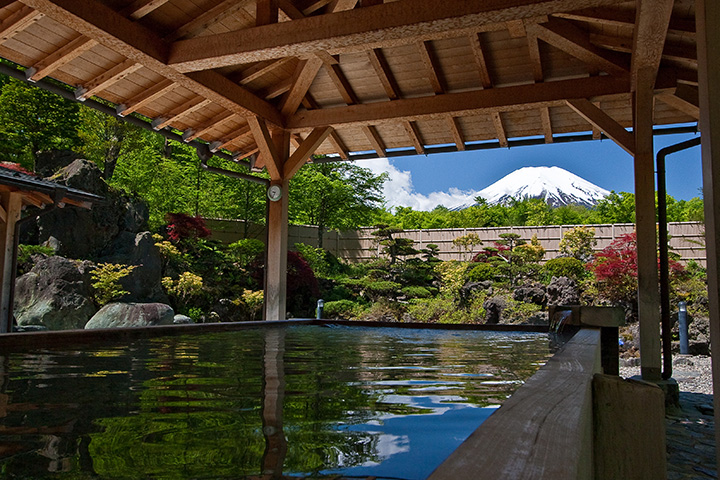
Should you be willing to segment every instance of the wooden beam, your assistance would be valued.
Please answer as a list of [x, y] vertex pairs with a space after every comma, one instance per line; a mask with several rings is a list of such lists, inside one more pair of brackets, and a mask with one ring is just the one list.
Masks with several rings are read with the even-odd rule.
[[278, 5], [281, 10], [285, 13], [290, 20], [297, 20], [303, 18], [305, 18], [305, 14], [300, 10], [289, 0], [278, 0]]
[[[217, 146], [217, 150], [227, 149], [231, 144], [243, 138], [252, 133], [249, 125], [245, 125], [232, 133], [230, 136], [223, 140], [221, 140], [221, 143]], [[249, 155], [256, 152], [255, 151], [246, 153]]]
[[457, 116], [478, 114], [479, 115], [499, 110], [508, 111], [526, 110], [546, 106], [563, 105], [568, 96], [587, 98], [604, 95], [625, 94], [629, 91], [629, 77], [599, 76], [490, 89], [478, 91], [454, 93], [428, 97], [399, 99], [391, 102], [380, 102], [317, 110], [300, 111], [287, 119], [287, 128], [300, 130], [319, 126], [336, 125], [363, 125], [376, 124], [401, 118], [410, 121], [432, 118], [449, 114]]
[[512, 38], [522, 38], [527, 35], [524, 24], [522, 20], [512, 20], [505, 22], [505, 24], [509, 33]]
[[422, 61], [424, 65], [427, 79], [429, 80], [435, 94], [440, 94], [445, 93], [446, 89], [440, 73], [439, 65], [431, 45], [432, 44], [428, 41], [418, 43], [418, 50]]
[[239, 76], [238, 82], [242, 85], [246, 85], [268, 74], [278, 68], [293, 60], [292, 57], [280, 58], [282, 59], [263, 61], [265, 62], [259, 62], [251, 67], [242, 71]]
[[[410, 10], [404, 2], [396, 2], [324, 15], [312, 16], [304, 19], [177, 41], [172, 46], [169, 63], [179, 71], [205, 70], [288, 56], [308, 57], [321, 49], [336, 54], [345, 51], [365, 51], [369, 48], [412, 44], [421, 41], [455, 37], [477, 31], [486, 25], [499, 23], [510, 17], [517, 19], [530, 18], [567, 10], [570, 0], [489, 0], [481, 2], [469, 2], [465, 0], [414, 0]], [[621, 0], [575, 0], [573, 5], [598, 6], [614, 4]]]
[[527, 37], [529, 54], [532, 67], [533, 77], [535, 82], [542, 82], [544, 79], [541, 56], [540, 54], [538, 38], [534, 35], [528, 35]]
[[80, 34], [73, 40], [43, 59], [33, 65], [28, 73], [30, 81], [35, 82], [51, 74], [71, 62], [91, 49], [99, 43]]
[[277, 97], [289, 91], [292, 87], [293, 83], [291, 78], [287, 79], [275, 84], [268, 88], [258, 93], [261, 97], [267, 100]]
[[697, 120], [700, 120], [700, 112], [698, 88], [687, 84], [680, 83], [673, 93], [664, 93], [657, 96], [658, 99], [677, 110], [686, 114]]
[[553, 132], [550, 114], [549, 107], [544, 107], [540, 109], [541, 122], [546, 143], [553, 143]]
[[407, 122], [403, 122], [403, 126], [410, 139], [414, 146], [415, 150], [418, 154], [425, 154], [424, 145], [419, 130], [415, 122], [405, 121]]
[[[288, 213], [289, 179], [283, 178], [272, 179], [272, 184], [280, 186], [283, 193], [279, 201], [267, 201], [267, 239], [264, 296], [265, 301], [264, 320], [284, 320], [287, 315], [286, 304], [288, 233]], [[269, 143], [277, 146], [278, 163], [282, 165], [289, 156], [289, 133], [285, 131], [278, 131], [273, 138], [268, 139]], [[270, 172], [270, 165], [275, 161], [268, 159], [266, 166]]]
[[491, 113], [491, 118], [493, 122], [498, 140], [501, 147], [508, 147], [508, 141], [504, 125], [502, 119], [500, 111], [496, 111]]
[[344, 160], [349, 159], [348, 149], [347, 148], [342, 140], [339, 136], [337, 132], [333, 130], [329, 136], [329, 140], [333, 146], [336, 152]]
[[122, 116], [128, 115], [133, 112], [144, 107], [144, 106], [165, 95], [177, 87], [178, 86], [169, 80], [163, 80], [152, 87], [142, 91], [141, 93], [127, 101], [127, 103], [119, 105], [116, 108], [117, 113]]
[[212, 103], [209, 100], [195, 97], [177, 107], [170, 113], [166, 119], [160, 122], [154, 127], [156, 130], [160, 130], [179, 121], [197, 111], [208, 106]]
[[327, 13], [334, 13], [354, 9], [358, 1], [359, 0], [333, 0], [328, 4], [327, 9]]
[[13, 37], [43, 17], [45, 17], [43, 13], [35, 10], [28, 6], [24, 6], [0, 23], [0, 43], [2, 43]]
[[359, 100], [342, 70], [338, 62], [336, 60], [334, 63], [323, 61], [323, 64], [327, 73], [333, 82], [346, 104], [351, 105], [359, 103]]
[[284, 120], [275, 107], [263, 99], [257, 97], [247, 90], [233, 83], [218, 72], [196, 72], [186, 75], [167, 65], [168, 44], [147, 28], [122, 16], [104, 4], [91, 0], [23, 0], [26, 4], [62, 24], [90, 38], [133, 61], [239, 115], [259, 115], [276, 125], [282, 125]]
[[[593, 140], [601, 140], [602, 136], [602, 132], [601, 131], [597, 126], [593, 124], [592, 127], [592, 136]], [[594, 102], [594, 104], [597, 108], [601, 109], [601, 103], [599, 102]]]
[[284, 165], [283, 174], [284, 178], [291, 179], [317, 149], [334, 130], [330, 127], [314, 129], [308, 137], [302, 142]]
[[167, 41], [172, 42], [184, 38], [189, 38], [205, 30], [210, 26], [229, 16], [233, 15], [244, 7], [251, 0], [225, 0], [211, 8], [204, 13], [182, 26], [172, 33], [164, 38]]
[[381, 49], [370, 49], [367, 53], [371, 64], [384, 88], [389, 100], [394, 100], [400, 98], [400, 90]]
[[0, 225], [0, 333], [9, 333], [12, 329], [12, 317], [11, 292], [12, 286], [15, 279], [15, 273], [13, 270], [13, 259], [16, 247], [14, 237], [15, 224], [20, 219], [22, 203], [22, 192], [2, 192], [0, 195], [0, 203], [5, 211], [7, 220]]
[[260, 26], [274, 24], [278, 23], [279, 14], [278, 1], [276, 0], [256, 0], [256, 26]]
[[[662, 49], [661, 58], [694, 65], [697, 63], [697, 55], [693, 45], [687, 45], [672, 43], [666, 41]], [[626, 37], [596, 34], [590, 34], [590, 41], [594, 44], [603, 48], [619, 52], [628, 53], [633, 53], [633, 39], [630, 37]]]
[[323, 64], [322, 60], [316, 56], [300, 63], [296, 69], [293, 84], [285, 100], [281, 109], [282, 114], [287, 115], [291, 115], [296, 112]]
[[458, 119], [452, 116], [448, 117], [448, 123], [450, 130], [458, 151], [464, 151], [466, 147], [460, 124]]
[[363, 126], [362, 129], [370, 144], [372, 149], [380, 156], [382, 157], [386, 156], [386, 152], [384, 143], [381, 138], [377, 130], [374, 126]]
[[76, 97], [80, 100], [85, 100], [110, 87], [141, 68], [143, 67], [133, 60], [128, 59], [112, 68], [101, 75], [95, 78], [78, 89]]
[[216, 115], [200, 126], [199, 126], [188, 135], [183, 137], [184, 141], [189, 142], [198, 138], [201, 138], [214, 128], [218, 127], [227, 121], [237, 117], [231, 112], [225, 111]]
[[132, 18], [133, 20], [137, 20], [151, 13], [162, 6], [170, 0], [137, 0], [132, 3], [120, 11], [121, 15]]
[[[569, 12], [559, 12], [554, 15], [561, 18], [589, 23], [612, 26], [633, 30], [635, 26], [635, 14], [634, 10], [627, 10], [604, 8], [590, 8]], [[672, 17], [669, 24], [668, 33], [679, 35], [695, 35], [695, 22], [690, 19], [686, 19], [677, 17]]]
[[652, 87], [659, 68], [674, 3], [674, 0], [638, 0], [636, 8], [637, 12], [631, 67], [631, 85], [632, 91], [637, 91], [638, 78], [642, 69], [651, 72]]
[[283, 179], [283, 162], [277, 151], [266, 123], [264, 119], [254, 116], [248, 118], [248, 124], [258, 147], [260, 153], [266, 160], [266, 168], [272, 180], [279, 181]]
[[488, 69], [486, 57], [481, 39], [481, 34], [477, 33], [474, 33], [469, 36], [470, 43], [478, 69], [482, 86], [485, 89], [493, 87], [493, 83]]
[[313, 2], [307, 7], [303, 10], [303, 14], [306, 16], [322, 8], [331, 3], [331, 0], [316, 0]]
[[566, 20], [551, 17], [547, 23], [527, 25], [528, 32], [533, 35], [594, 67], [611, 74], [622, 75], [628, 72], [625, 57], [601, 49], [592, 44], [589, 39], [589, 35]]
[[635, 155], [635, 139], [633, 135], [617, 123], [617, 122], [587, 99], [575, 99], [571, 100], [567, 100], [567, 105], [591, 124], [595, 126], [603, 132], [630, 155]]

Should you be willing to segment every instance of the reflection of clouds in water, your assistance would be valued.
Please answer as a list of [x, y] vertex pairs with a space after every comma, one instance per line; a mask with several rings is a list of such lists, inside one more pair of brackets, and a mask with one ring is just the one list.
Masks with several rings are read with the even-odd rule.
[[[410, 451], [410, 438], [406, 435], [399, 436], [390, 434], [386, 434], [378, 432], [368, 432], [376, 435], [376, 446], [375, 452], [378, 456], [380, 461], [382, 461], [394, 455], [402, 453], [406, 453]], [[379, 462], [373, 461], [368, 461], [361, 464], [362, 467], [373, 467], [381, 464]]]

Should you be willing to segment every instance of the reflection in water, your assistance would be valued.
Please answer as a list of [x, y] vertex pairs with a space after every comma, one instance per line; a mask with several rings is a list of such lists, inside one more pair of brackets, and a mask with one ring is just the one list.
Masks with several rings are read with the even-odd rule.
[[60, 351], [43, 350], [0, 357], [0, 478], [239, 478], [261, 474], [267, 477], [341, 475], [423, 479], [549, 357], [547, 335], [393, 329], [295, 327], [139, 340], [124, 346], [109, 346]]

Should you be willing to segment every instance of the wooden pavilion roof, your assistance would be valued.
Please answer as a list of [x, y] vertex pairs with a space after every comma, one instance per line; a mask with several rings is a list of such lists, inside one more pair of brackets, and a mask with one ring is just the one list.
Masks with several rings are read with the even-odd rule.
[[635, 138], [624, 129], [632, 126], [631, 96], [639, 70], [648, 68], [656, 73], [654, 115], [655, 125], [693, 122], [699, 119], [694, 0], [627, 1], [605, 0], [215, 0], [0, 0], [0, 56], [25, 67], [32, 81], [48, 76], [75, 87], [78, 98], [99, 97], [116, 105], [120, 114], [138, 113], [152, 120], [154, 127], [179, 129], [187, 140], [200, 139], [241, 159], [259, 152], [258, 166], [262, 166], [266, 140], [278, 127], [292, 132], [293, 149], [348, 158], [352, 152], [375, 152], [381, 157], [394, 148], [421, 154], [434, 145], [464, 150], [479, 142], [495, 142], [506, 147], [509, 139], [535, 137], [550, 143], [563, 134], [592, 131], [595, 139], [603, 133], [632, 153]]

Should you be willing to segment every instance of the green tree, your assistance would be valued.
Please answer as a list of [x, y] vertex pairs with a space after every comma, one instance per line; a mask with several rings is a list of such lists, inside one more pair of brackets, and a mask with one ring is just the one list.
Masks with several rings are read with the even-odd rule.
[[559, 244], [559, 251], [561, 255], [575, 258], [583, 262], [591, 261], [593, 257], [593, 250], [597, 243], [595, 236], [595, 232], [594, 228], [590, 228], [583, 226], [578, 226], [565, 232]]
[[612, 190], [609, 195], [599, 201], [594, 210], [597, 216], [595, 223], [635, 223], [635, 194], [624, 192], [617, 193]]

